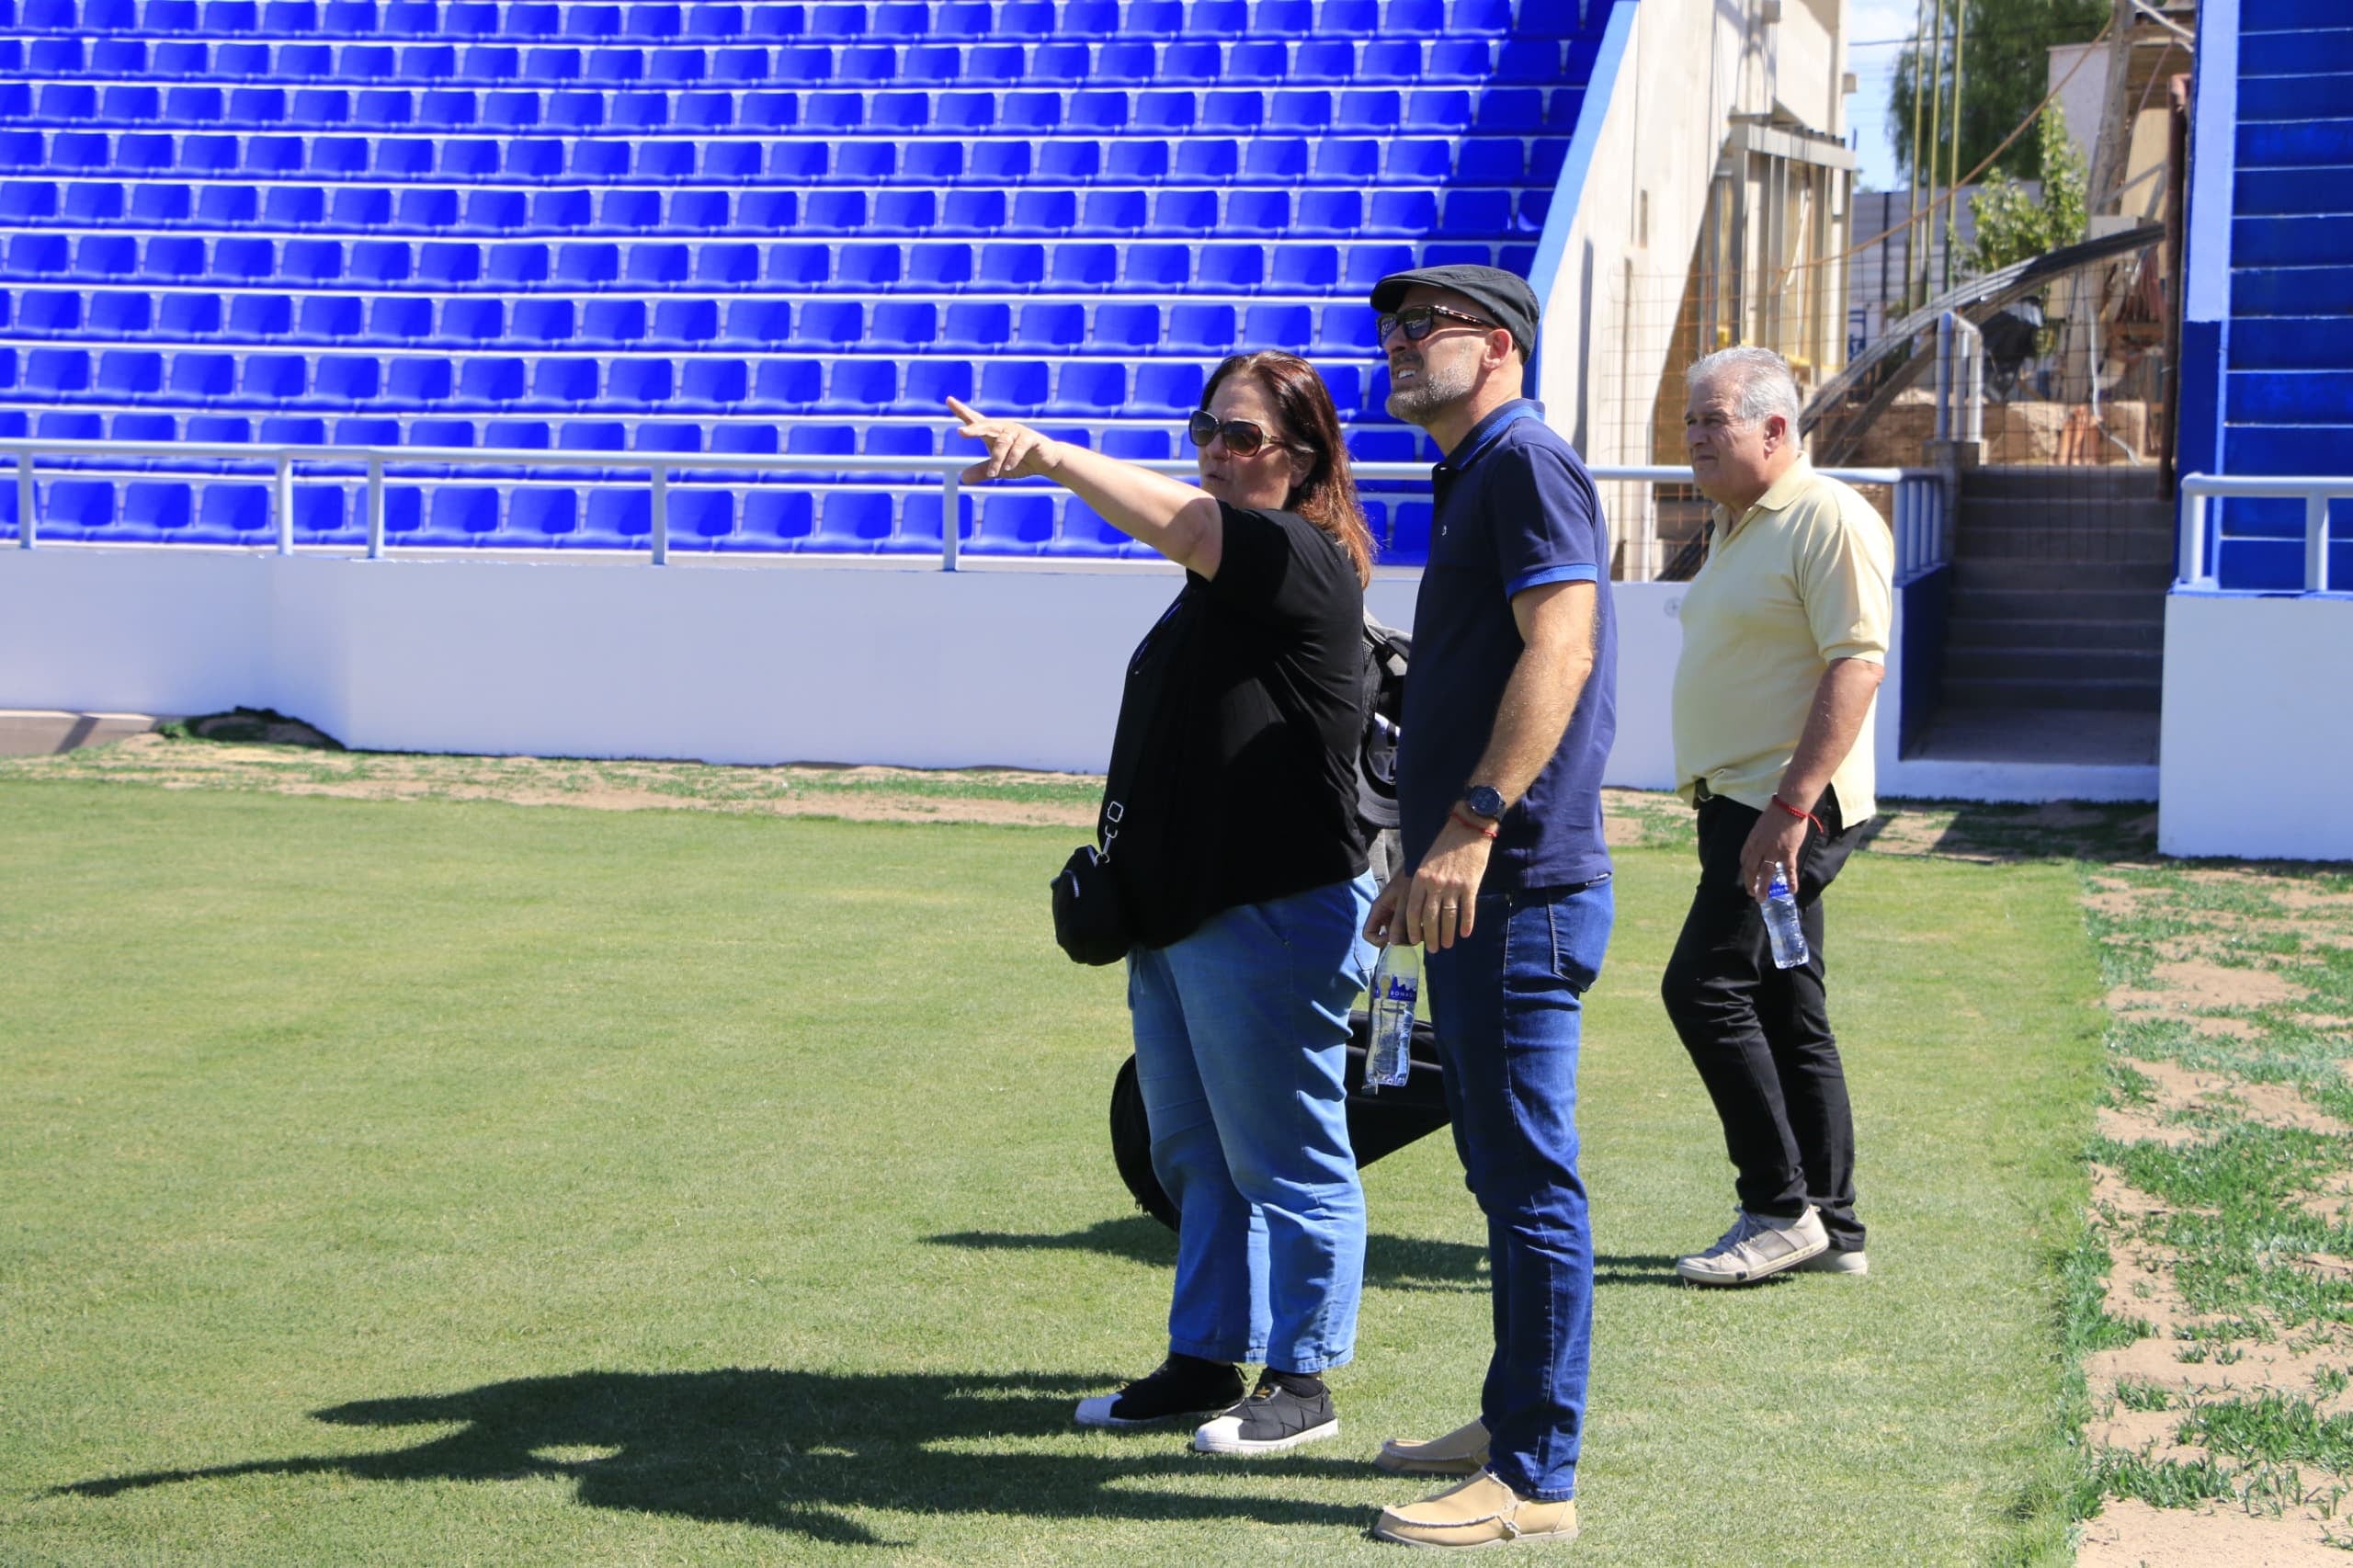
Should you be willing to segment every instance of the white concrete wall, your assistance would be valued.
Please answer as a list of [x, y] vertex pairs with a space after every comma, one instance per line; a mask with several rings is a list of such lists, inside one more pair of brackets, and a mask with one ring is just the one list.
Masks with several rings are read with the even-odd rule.
[[[1756, 28], [1722, 0], [1643, 0], [1617, 8], [1600, 62], [1616, 67], [1588, 96], [1563, 177], [1565, 189], [1556, 199], [1532, 274], [1544, 311], [1539, 383], [1550, 422], [1595, 462], [1651, 462], [1648, 425], [1623, 431], [1602, 417], [1605, 405], [1650, 406], [1665, 363], [1672, 325], [1671, 312], [1621, 318], [1622, 278], [1630, 263], [1638, 279], [1680, 278], [1688, 268], [1732, 110], [1767, 106], [1745, 98], [1768, 93], [1770, 85], [1750, 54]], [[1805, 17], [1805, 6], [1792, 6], [1784, 16]]]
[[2353, 861], [2353, 813], [2346, 810], [2345, 785], [2353, 769], [2353, 599], [2343, 596], [2248, 596], [2175, 591], [2166, 603], [2159, 849], [2167, 855]]
[[[225, 551], [53, 548], [0, 551], [0, 708], [196, 714], [241, 705], [278, 709], [363, 750], [702, 759], [732, 763], [830, 762], [1098, 771], [1106, 765], [1126, 656], [1177, 588], [1174, 568], [961, 571], [799, 562], [669, 566], [595, 560], [278, 558]], [[2353, 605], [2344, 600], [2188, 600], [2204, 641], [2177, 652], [2183, 600], [2169, 629], [2166, 756], [2222, 775], [2212, 786], [2222, 824], [2239, 832], [2248, 784], [2222, 757], [2265, 779], [2343, 777], [2353, 759], [2353, 702], [2317, 674], [2353, 667]], [[1606, 776], [1616, 786], [1664, 790], [1674, 783], [1670, 712], [1683, 585], [1619, 582], [1618, 740]], [[1876, 718], [1882, 795], [2019, 801], [2152, 799], [2155, 770], [1922, 762], [1896, 758], [1897, 687], [1888, 682]], [[2353, 857], [2341, 824], [2334, 841], [2293, 826], [2279, 843], [2196, 843], [2195, 852]], [[2173, 683], [2245, 667], [2307, 672], [2260, 702], [2235, 682], [2179, 696]], [[1416, 574], [1381, 574], [1367, 597], [1381, 620], [1411, 629]], [[2176, 736], [2183, 702], [2208, 715], [2196, 734]], [[2324, 827], [2336, 813], [2319, 791], [2304, 815]], [[2273, 801], [2265, 825], [2302, 822]], [[2207, 775], [2184, 772], [2191, 796]]]
[[[187, 550], [79, 550], [0, 551], [0, 707], [189, 714], [243, 706], [277, 708], [358, 749], [487, 754], [665, 757], [761, 764], [803, 761], [1098, 771], [1106, 765], [1126, 657], [1178, 587], [1175, 569], [942, 572], [806, 562], [667, 567], [600, 561], [290, 559]], [[1620, 739], [1611, 782], [1661, 788], [1672, 779], [1666, 707], [1679, 637], [1675, 585], [1618, 584], [1620, 631]], [[1368, 596], [1374, 615], [1410, 628], [1417, 576], [1382, 574]]]
[[[354, 748], [494, 754], [677, 757], [725, 762], [847, 761], [934, 767], [992, 765], [1093, 771], [1104, 767], [1126, 656], [1178, 587], [1174, 568], [957, 573], [805, 562], [665, 567], [609, 561], [392, 560], [60, 547], [0, 552], [0, 707], [184, 714], [267, 706], [305, 719]], [[1384, 577], [1370, 595], [1376, 615], [1409, 624], [1415, 581]]]

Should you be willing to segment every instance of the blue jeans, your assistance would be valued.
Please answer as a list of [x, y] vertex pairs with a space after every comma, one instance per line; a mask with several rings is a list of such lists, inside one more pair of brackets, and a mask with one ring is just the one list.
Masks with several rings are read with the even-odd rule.
[[1218, 1361], [1260, 1362], [1280, 1370], [1312, 1374], [1351, 1359], [1361, 1286], [1366, 1210], [1347, 1128], [1344, 1074], [1349, 1008], [1365, 983], [1375, 954], [1359, 935], [1374, 891], [1369, 877], [1219, 913], [1191, 935], [1165, 948], [1136, 948], [1129, 957], [1129, 986], [1140, 1086], [1152, 1131], [1154, 1173], [1180, 1212], [1178, 1260], [1168, 1328], [1172, 1351]]
[[1490, 1471], [1521, 1495], [1552, 1501], [1574, 1496], [1589, 1365], [1593, 1265], [1586, 1193], [1577, 1171], [1576, 1082], [1583, 994], [1598, 977], [1615, 917], [1613, 886], [1607, 881], [1586, 887], [1479, 897], [1472, 937], [1425, 958], [1454, 1136], [1469, 1185], [1488, 1221], [1495, 1346], [1482, 1395], [1482, 1418], [1490, 1435]]

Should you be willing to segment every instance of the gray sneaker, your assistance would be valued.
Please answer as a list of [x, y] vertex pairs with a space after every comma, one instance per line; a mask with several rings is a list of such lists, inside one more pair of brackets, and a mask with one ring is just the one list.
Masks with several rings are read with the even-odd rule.
[[1809, 1205], [1801, 1217], [1791, 1220], [1738, 1210], [1735, 1223], [1709, 1250], [1677, 1259], [1677, 1271], [1688, 1283], [1711, 1286], [1745, 1285], [1801, 1266], [1827, 1250], [1827, 1235], [1815, 1209]]

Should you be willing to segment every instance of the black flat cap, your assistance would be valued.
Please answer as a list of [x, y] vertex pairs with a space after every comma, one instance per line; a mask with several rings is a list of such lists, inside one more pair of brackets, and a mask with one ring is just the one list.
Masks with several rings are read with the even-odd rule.
[[1509, 330], [1522, 355], [1531, 358], [1540, 308], [1533, 290], [1522, 277], [1499, 268], [1470, 264], [1452, 264], [1392, 273], [1380, 280], [1370, 291], [1370, 303], [1377, 313], [1394, 312], [1411, 287], [1419, 284], [1443, 289], [1468, 299], [1483, 309], [1499, 324]]

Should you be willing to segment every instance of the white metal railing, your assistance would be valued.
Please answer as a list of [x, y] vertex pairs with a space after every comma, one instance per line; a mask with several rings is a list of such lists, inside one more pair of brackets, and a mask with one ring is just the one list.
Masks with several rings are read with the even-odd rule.
[[1947, 311], [1938, 318], [1937, 335], [1935, 440], [1941, 442], [1984, 442], [1984, 352], [1981, 329], [1956, 311]]
[[2353, 477], [2266, 477], [2190, 474], [2179, 479], [2179, 540], [2177, 585], [2219, 590], [2215, 569], [2222, 541], [2218, 533], [2209, 551], [2211, 499], [2302, 499], [2305, 507], [2304, 590], [2310, 592], [2345, 591], [2331, 589], [2328, 558], [2330, 501], [2353, 497]]
[[[673, 476], [696, 473], [938, 475], [941, 496], [941, 571], [957, 571], [961, 553], [956, 520], [961, 472], [980, 456], [925, 457], [803, 454], [636, 453], [573, 450], [343, 447], [12, 439], [0, 441], [0, 465], [14, 463], [19, 549], [33, 550], [39, 545], [37, 461], [40, 457], [213, 461], [269, 470], [276, 554], [295, 554], [293, 494], [299, 467], [365, 471], [366, 558], [381, 560], [392, 547], [386, 540], [384, 486], [388, 468], [552, 469], [642, 472], [650, 490], [650, 557], [655, 566], [669, 561], [668, 486]], [[1940, 477], [1932, 470], [1842, 468], [1822, 471], [1848, 483], [1893, 485], [1895, 497], [1893, 527], [1899, 580], [1949, 559]], [[1595, 480], [1691, 484], [1694, 475], [1688, 466], [1593, 465], [1588, 470]], [[1431, 467], [1419, 462], [1361, 462], [1351, 469], [1358, 482], [1427, 483]], [[1137, 465], [1181, 478], [1197, 472], [1190, 460], [1163, 460]], [[418, 545], [416, 550], [444, 552], [448, 546]], [[494, 554], [503, 547], [467, 547]]]

